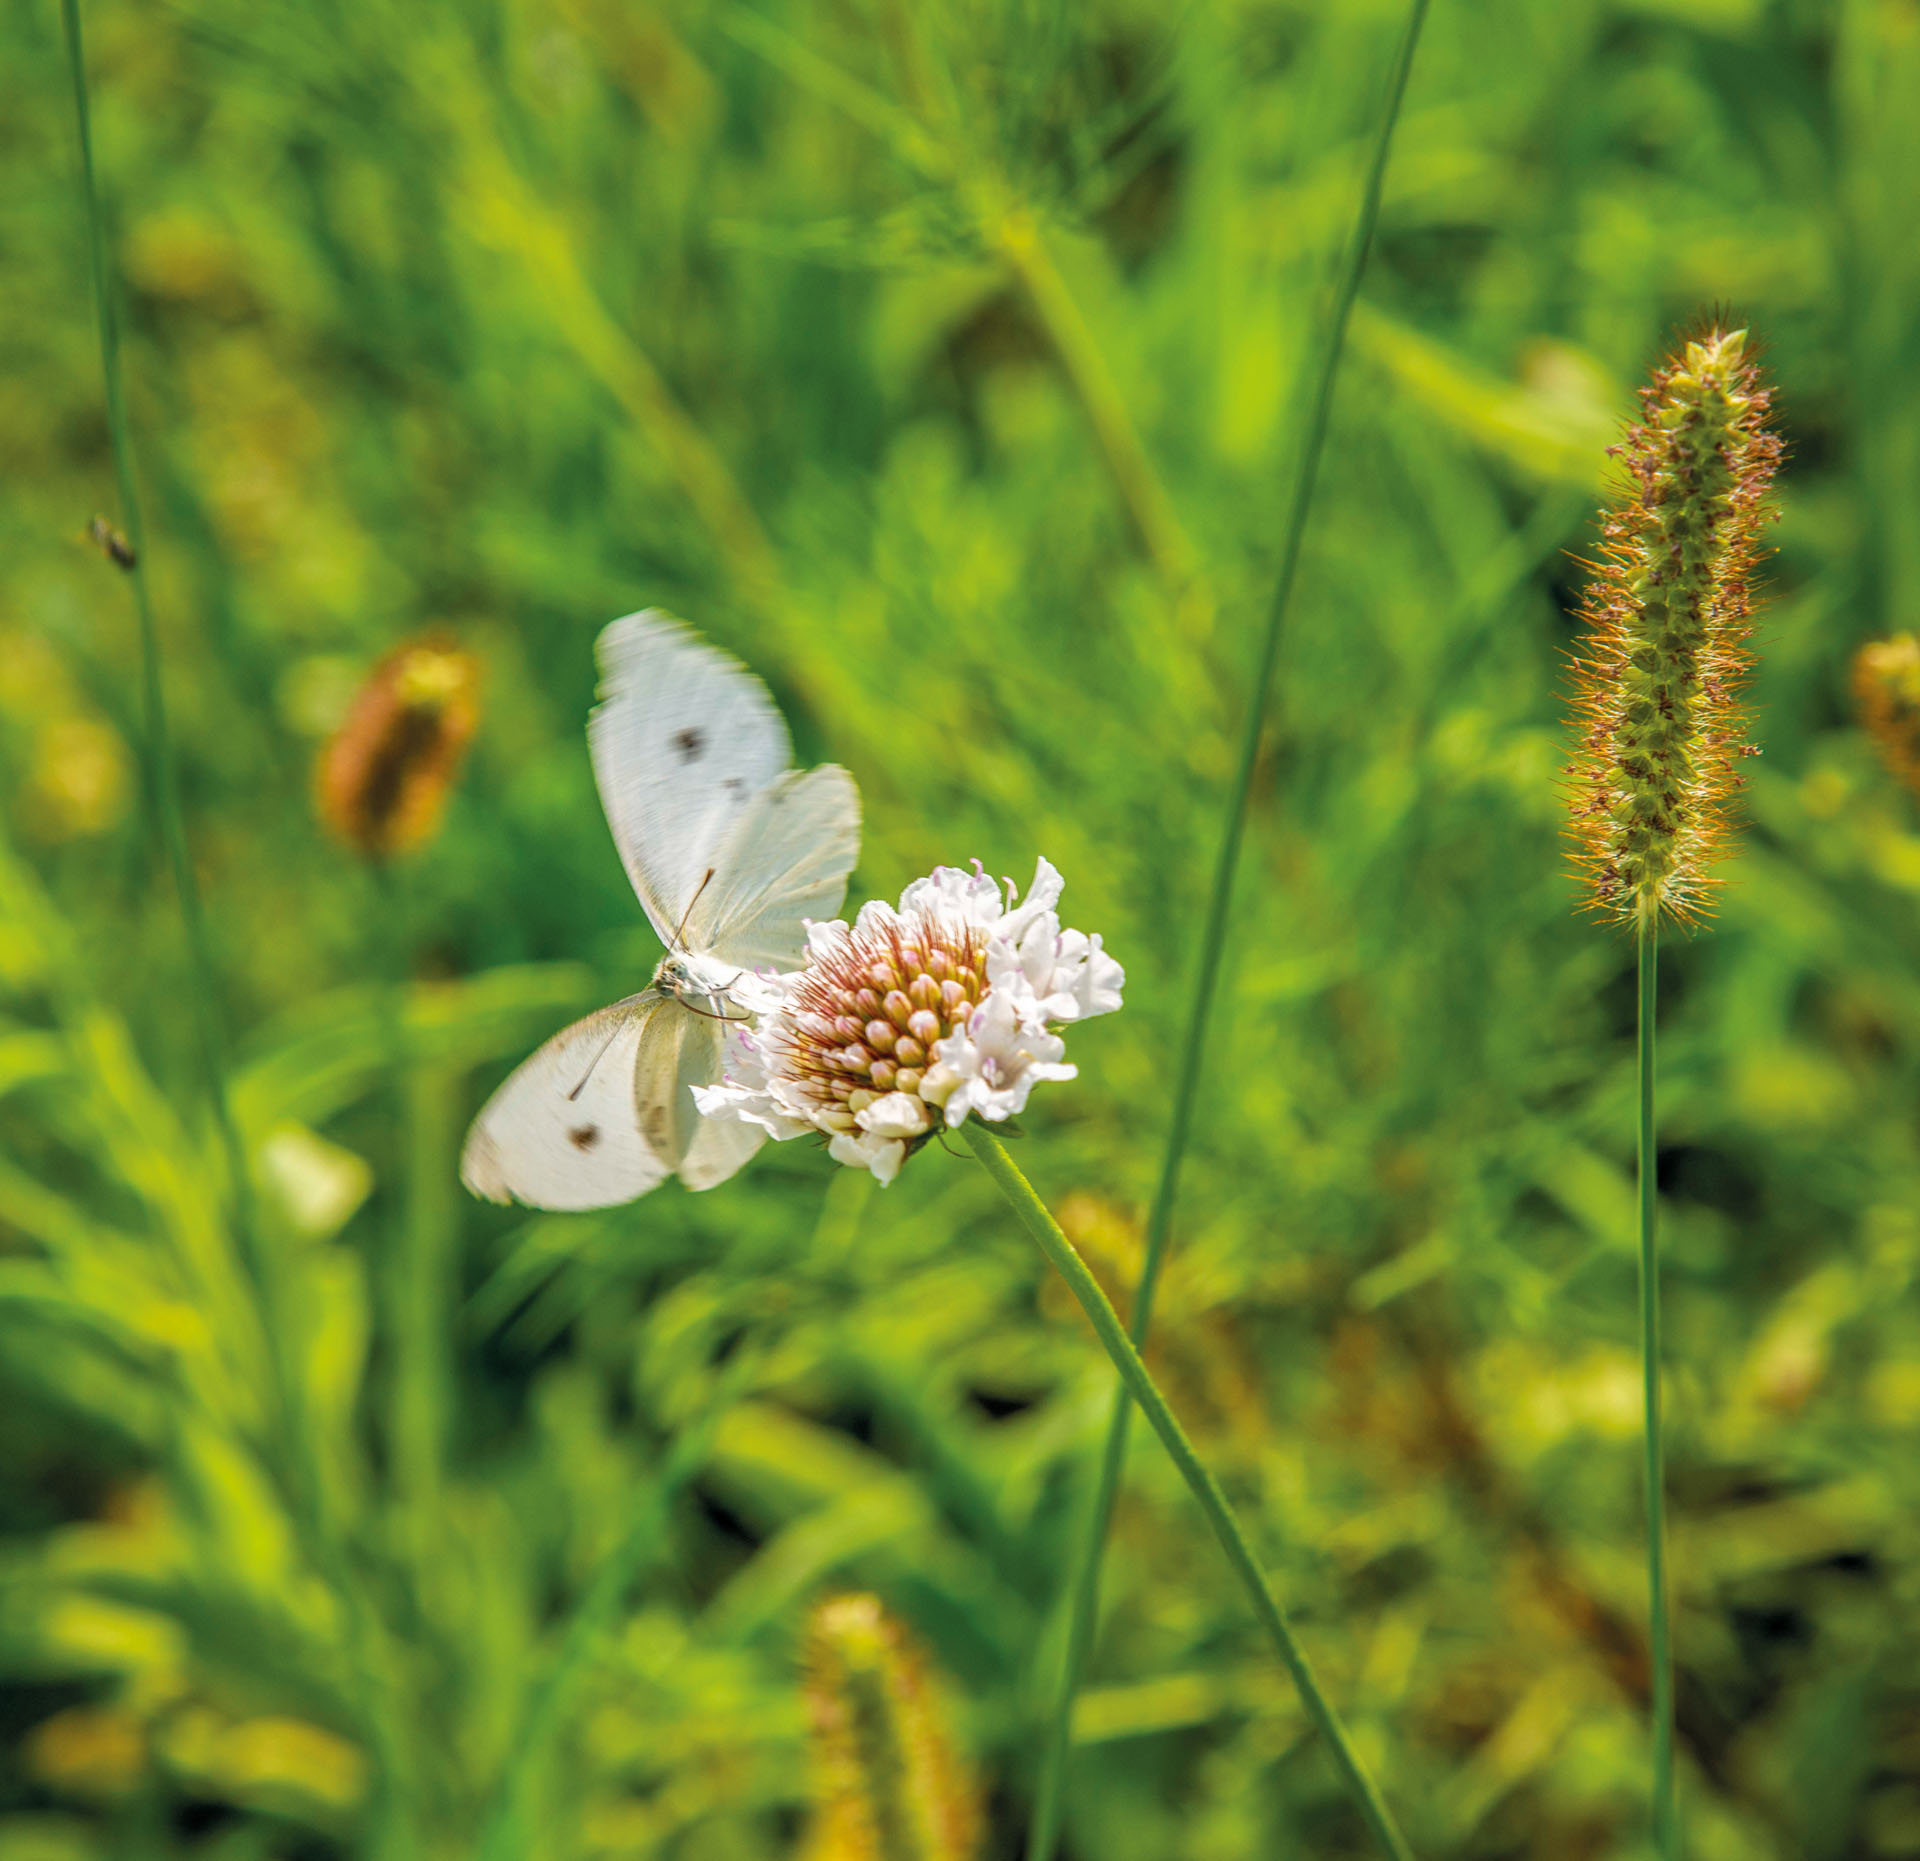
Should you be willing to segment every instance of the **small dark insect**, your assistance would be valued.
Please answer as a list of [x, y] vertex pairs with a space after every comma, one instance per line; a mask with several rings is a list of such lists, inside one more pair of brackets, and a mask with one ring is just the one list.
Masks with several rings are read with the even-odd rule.
[[679, 753], [683, 762], [690, 763], [698, 759], [704, 754], [707, 740], [704, 732], [694, 727], [687, 727], [676, 733], [671, 740], [673, 746]]
[[568, 1138], [576, 1148], [583, 1152], [589, 1151], [597, 1145], [600, 1134], [598, 1126], [587, 1124], [569, 1129]]
[[133, 547], [124, 535], [108, 523], [104, 516], [94, 515], [88, 529], [89, 537], [105, 556], [123, 570], [130, 571], [136, 566], [137, 556]]

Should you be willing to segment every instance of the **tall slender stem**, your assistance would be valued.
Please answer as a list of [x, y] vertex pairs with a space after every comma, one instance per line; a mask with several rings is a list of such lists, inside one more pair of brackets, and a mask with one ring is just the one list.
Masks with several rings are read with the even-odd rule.
[[241, 1144], [226, 1090], [224, 1034], [204, 914], [184, 830], [162, 682], [160, 653], [147, 576], [147, 555], [119, 357], [119, 331], [102, 213], [96, 183], [79, 0], [62, 0], [62, 15], [71, 72], [107, 418], [122, 522], [132, 552], [127, 571], [133, 590], [140, 645], [143, 723], [141, 750], [145, 782], [185, 927], [198, 1041], [215, 1120], [231, 1178], [231, 1192], [242, 1235], [251, 1235], [250, 1190]]
[[1663, 1861], [1679, 1861], [1681, 1846], [1674, 1766], [1674, 1683], [1670, 1602], [1666, 1564], [1655, 1095], [1658, 919], [1643, 922], [1638, 935], [1638, 1015], [1637, 1019], [1639, 1279], [1644, 1398], [1645, 1500], [1652, 1676], [1653, 1756], [1653, 1823], [1656, 1846]]
[[1192, 1493], [1278, 1653], [1366, 1823], [1385, 1853], [1399, 1861], [1411, 1861], [1411, 1853], [1380, 1793], [1363, 1766], [1340, 1719], [1324, 1692], [1223, 1492], [1174, 1415], [1114, 1309], [1087, 1266], [998, 1139], [978, 1119], [970, 1119], [959, 1128], [1011, 1206], [1078, 1301], [1115, 1366], [1131, 1399], [1137, 1403]]
[[[1144, 1257], [1129, 1328], [1134, 1343], [1144, 1343], [1169, 1235], [1198, 1093], [1209, 1018], [1225, 943], [1237, 868], [1278, 648], [1298, 569], [1348, 325], [1373, 238], [1389, 153], [1429, 0], [1411, 0], [1319, 360], [1286, 518], [1278, 572], [1256, 663], [1199, 949], [1163, 1155], [1147, 1224]], [[1058, 1838], [1072, 1707], [1097, 1619], [1099, 1571], [1126, 1453], [1131, 1406], [1125, 1388], [1116, 1391], [1085, 1535], [1071, 1580], [1068, 1637], [1044, 1744], [1025, 1861], [1050, 1861]]]
[[345, 1617], [350, 1654], [367, 1694], [367, 1715], [377, 1763], [370, 1819], [376, 1856], [394, 1861], [412, 1851], [394, 1775], [399, 1738], [390, 1677], [374, 1648], [378, 1624], [352, 1570], [331, 1513], [300, 1380], [288, 1360], [288, 1307], [272, 1252], [261, 1244], [246, 1153], [229, 1095], [226, 1040], [208, 929], [185, 831], [163, 684], [160, 651], [147, 574], [147, 552], [123, 382], [113, 279], [93, 156], [89, 94], [79, 0], [62, 0], [62, 20], [70, 69], [108, 427], [137, 620], [142, 680], [141, 760], [147, 798], [156, 818], [185, 933], [196, 1033], [210, 1106], [226, 1169], [236, 1250], [251, 1280], [261, 1325], [272, 1412], [266, 1447], [284, 1456], [278, 1471], [315, 1564], [337, 1592]]

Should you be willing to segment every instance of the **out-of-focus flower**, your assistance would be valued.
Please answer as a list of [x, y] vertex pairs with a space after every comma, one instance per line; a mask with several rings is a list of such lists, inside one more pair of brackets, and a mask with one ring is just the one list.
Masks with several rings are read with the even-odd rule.
[[1766, 428], [1770, 400], [1741, 331], [1714, 330], [1687, 345], [1642, 391], [1643, 415], [1618, 450], [1627, 483], [1604, 528], [1604, 555], [1587, 594], [1588, 645], [1581, 662], [1574, 710], [1581, 750], [1572, 768], [1573, 843], [1595, 909], [1645, 928], [1663, 914], [1686, 919], [1698, 913], [1712, 884], [1711, 864], [1727, 835], [1745, 724], [1737, 699], [1747, 671], [1751, 589], [1781, 444]]
[[1920, 640], [1909, 632], [1863, 646], [1855, 656], [1852, 672], [1853, 689], [1864, 724], [1891, 773], [1920, 793]]
[[870, 1593], [827, 1598], [811, 1613], [806, 1640], [806, 1698], [816, 1757], [818, 1813], [804, 1853], [808, 1861], [969, 1861], [978, 1849], [980, 1821], [976, 1790], [953, 1745], [922, 1656], [898, 1623]]
[[316, 799], [321, 821], [337, 837], [369, 859], [380, 860], [420, 847], [437, 830], [449, 793], [478, 720], [478, 665], [471, 655], [444, 639], [436, 638], [402, 644], [381, 661], [358, 691], [342, 725], [323, 749], [317, 768]]
[[1054, 1027], [1118, 1009], [1125, 975], [1096, 936], [1063, 928], [1054, 909], [1063, 887], [1059, 874], [1042, 858], [1025, 902], [975, 869], [940, 868], [906, 888], [897, 910], [879, 901], [867, 903], [854, 920], [810, 925], [806, 962], [797, 973], [741, 977], [731, 994], [757, 1021], [729, 1032], [726, 1075], [718, 1086], [693, 1088], [703, 1114], [755, 1123], [781, 1139], [821, 1130], [834, 1157], [890, 1183], [909, 1153], [943, 1125], [957, 1126], [971, 1113], [998, 1122], [1020, 1113], [1036, 1083], [1076, 1076]]

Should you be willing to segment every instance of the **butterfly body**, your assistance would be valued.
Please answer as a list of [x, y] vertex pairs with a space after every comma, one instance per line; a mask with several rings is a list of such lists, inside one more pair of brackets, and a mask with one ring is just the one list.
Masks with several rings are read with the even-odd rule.
[[730, 991], [744, 974], [740, 966], [686, 951], [670, 951], [655, 970], [650, 986], [695, 1011], [730, 1017], [739, 1011], [731, 1006]]
[[696, 1190], [726, 1179], [752, 1155], [764, 1135], [745, 1123], [701, 1119], [691, 1089], [719, 1080], [726, 1024], [746, 1017], [732, 990], [754, 969], [797, 967], [808, 921], [835, 915], [859, 847], [858, 792], [847, 772], [832, 765], [794, 771], [785, 725], [761, 681], [670, 617], [652, 610], [614, 622], [599, 638], [602, 696], [588, 723], [594, 771], [613, 837], [641, 905], [666, 949], [649, 988], [561, 1031], [511, 1074], [474, 1120], [461, 1159], [462, 1180], [482, 1197], [557, 1209], [593, 1208], [630, 1200], [675, 1173]]

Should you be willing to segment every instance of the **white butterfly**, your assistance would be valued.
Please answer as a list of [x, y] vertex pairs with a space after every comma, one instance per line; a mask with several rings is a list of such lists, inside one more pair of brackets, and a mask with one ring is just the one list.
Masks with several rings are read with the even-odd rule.
[[647, 989], [593, 1014], [553, 1037], [503, 1082], [472, 1123], [461, 1158], [461, 1180], [479, 1196], [558, 1210], [604, 1207], [636, 1198], [676, 1171], [692, 1190], [714, 1186], [740, 1169], [765, 1136], [746, 1122], [701, 1119], [690, 1088], [718, 1081], [727, 1020], [741, 1018], [728, 992], [746, 971], [799, 967], [807, 919], [834, 917], [858, 853], [861, 809], [853, 778], [837, 765], [794, 771], [786, 728], [764, 685], [745, 668], [657, 609], [612, 622], [597, 642], [602, 696], [589, 721], [589, 745], [603, 806], [631, 883], [667, 951]]

